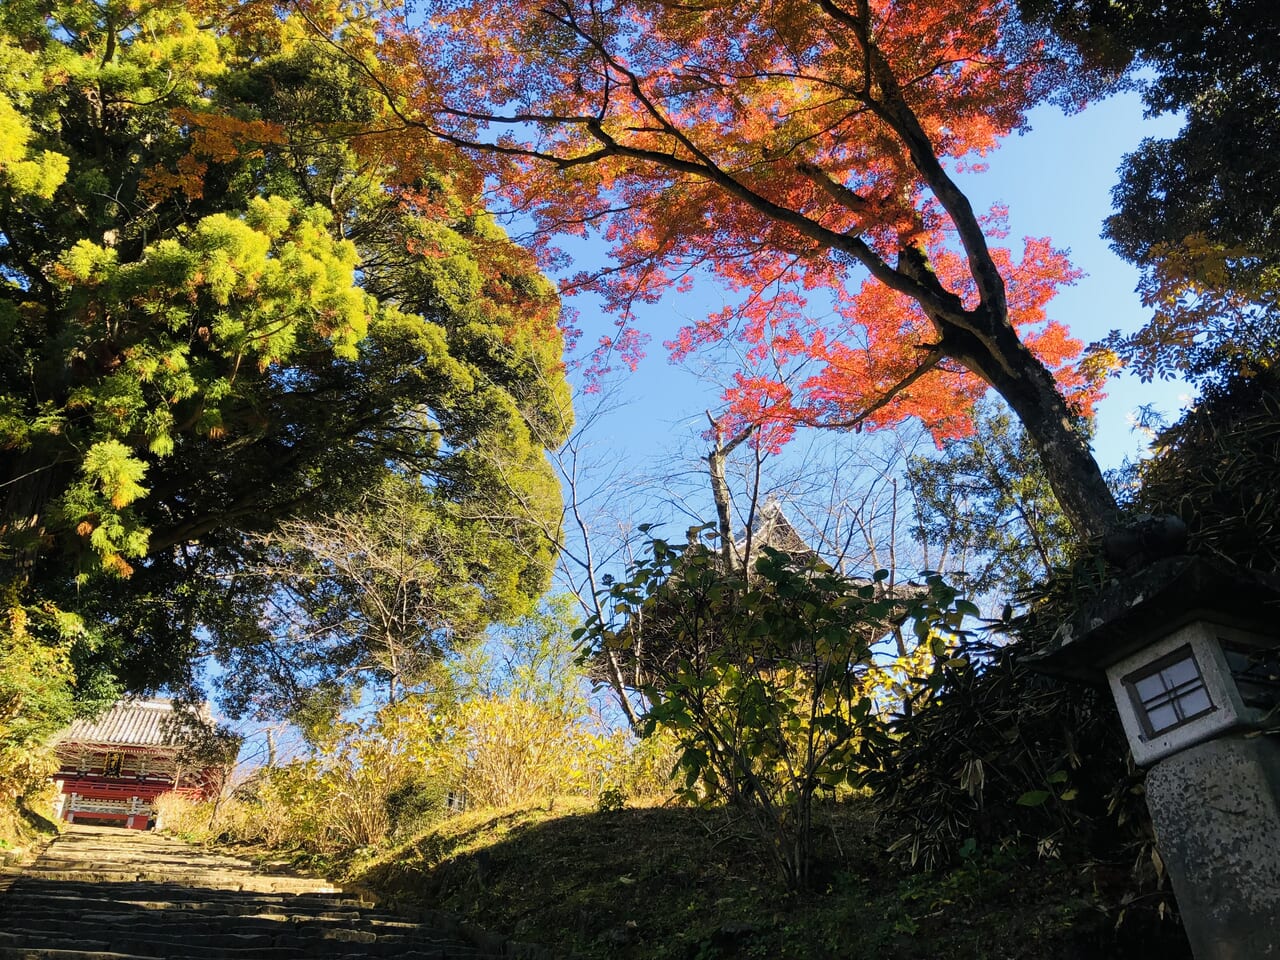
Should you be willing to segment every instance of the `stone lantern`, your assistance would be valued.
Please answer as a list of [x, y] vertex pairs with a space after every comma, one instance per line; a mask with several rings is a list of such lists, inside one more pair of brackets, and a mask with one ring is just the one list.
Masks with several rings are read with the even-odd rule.
[[1037, 670], [1110, 686], [1135, 761], [1146, 768], [1146, 794], [1159, 849], [1171, 879], [1191, 945], [1198, 960], [1257, 960], [1280, 957], [1280, 706], [1280, 578], [1197, 557], [1183, 556], [1158, 560], [1097, 597], [1057, 631], [1052, 649], [1037, 658]]

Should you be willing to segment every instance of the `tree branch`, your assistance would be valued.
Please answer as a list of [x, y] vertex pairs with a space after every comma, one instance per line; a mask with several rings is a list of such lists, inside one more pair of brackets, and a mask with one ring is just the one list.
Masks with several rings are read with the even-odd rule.
[[942, 360], [946, 358], [946, 354], [941, 345], [932, 345], [925, 359], [913, 370], [893, 385], [874, 402], [853, 418], [838, 421], [816, 420], [805, 420], [806, 425], [830, 429], [851, 429], [859, 426], [890, 403], [905, 390], [926, 374], [935, 369]]

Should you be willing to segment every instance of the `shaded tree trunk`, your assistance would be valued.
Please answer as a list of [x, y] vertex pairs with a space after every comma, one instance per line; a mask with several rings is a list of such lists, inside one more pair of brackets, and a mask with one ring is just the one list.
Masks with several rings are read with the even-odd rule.
[[1051, 374], [1026, 346], [1007, 322], [990, 324], [996, 329], [983, 350], [971, 352], [962, 347], [947, 351], [994, 388], [1018, 418], [1041, 459], [1045, 473], [1063, 511], [1081, 539], [1099, 539], [1115, 529], [1119, 521], [1119, 509], [1075, 415], [1058, 390]]

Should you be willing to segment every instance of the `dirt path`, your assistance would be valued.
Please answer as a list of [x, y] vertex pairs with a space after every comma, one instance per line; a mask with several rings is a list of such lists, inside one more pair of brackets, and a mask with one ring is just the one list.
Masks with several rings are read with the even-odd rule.
[[138, 960], [142, 958], [272, 960], [287, 958], [397, 958], [429, 960], [493, 958], [508, 952], [481, 949], [474, 942], [383, 912], [323, 881], [260, 873], [252, 864], [142, 831], [74, 826], [57, 839], [0, 894], [0, 958], [36, 960]]

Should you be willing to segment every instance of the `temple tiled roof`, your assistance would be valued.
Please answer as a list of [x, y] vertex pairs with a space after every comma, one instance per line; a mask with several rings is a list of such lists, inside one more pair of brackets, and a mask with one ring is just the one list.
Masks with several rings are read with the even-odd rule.
[[169, 699], [156, 699], [121, 700], [97, 718], [77, 720], [58, 737], [60, 744], [85, 743], [130, 746], [166, 745], [170, 743], [168, 720], [173, 716], [173, 704]]
[[[751, 533], [752, 548], [758, 557], [760, 547], [766, 546], [800, 560], [817, 556], [813, 549], [797, 531], [785, 515], [780, 504], [769, 498], [760, 508]], [[733, 546], [740, 560], [746, 551], [747, 537], [745, 532]]]

